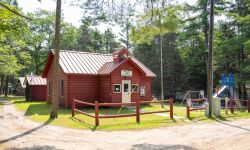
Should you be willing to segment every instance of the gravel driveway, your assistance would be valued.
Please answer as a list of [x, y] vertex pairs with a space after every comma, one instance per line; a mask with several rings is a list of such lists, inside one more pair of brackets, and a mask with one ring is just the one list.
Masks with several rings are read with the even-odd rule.
[[202, 123], [182, 126], [178, 126], [144, 130], [136, 131], [114, 131], [110, 132], [100, 131], [95, 131], [72, 129], [48, 125], [49, 123], [40, 124], [29, 120], [25, 117], [23, 112], [16, 111], [13, 105], [6, 102], [6, 106], [0, 107], [0, 149], [30, 150], [37, 149], [51, 150], [54, 149], [82, 149], [80, 150], [87, 149], [135, 149], [139, 150], [156, 149], [186, 149], [190, 150], [203, 149], [250, 149], [250, 119], [223, 122], [219, 121], [215, 123]]

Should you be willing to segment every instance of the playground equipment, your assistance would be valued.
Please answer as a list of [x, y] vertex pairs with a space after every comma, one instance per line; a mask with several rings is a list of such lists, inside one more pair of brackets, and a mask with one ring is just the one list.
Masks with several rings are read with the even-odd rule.
[[[221, 80], [221, 86], [218, 92], [216, 92], [213, 94], [213, 98], [220, 97], [230, 97], [230, 99], [239, 99], [238, 93], [234, 90], [235, 81], [234, 76], [231, 72], [229, 75], [223, 74], [222, 73]], [[235, 103], [240, 109], [242, 106], [242, 105], [240, 101], [235, 101]]]
[[179, 105], [182, 105], [185, 99], [186, 101], [186, 110], [187, 118], [190, 118], [190, 112], [193, 111], [202, 110], [206, 108], [204, 107], [208, 104], [207, 99], [204, 95], [204, 91], [202, 90], [198, 91], [187, 91], [183, 99], [181, 104]]
[[[204, 98], [204, 90], [199, 90], [201, 91], [187, 91], [180, 105], [182, 105], [185, 100], [187, 99], [191, 99], [192, 101], [192, 97], [196, 96], [194, 97], [199, 98]], [[193, 106], [191, 103], [193, 102], [189, 103]]]
[[[229, 108], [232, 113], [235, 109], [240, 110], [245, 110], [247, 109], [249, 113], [250, 111], [250, 100], [241, 100], [238, 98], [238, 94], [234, 89], [234, 76], [233, 74], [225, 75], [227, 74], [222, 74], [221, 79], [221, 86], [213, 95], [212, 108], [212, 114], [218, 117], [221, 113], [221, 108], [223, 108], [226, 110], [226, 114]], [[190, 112], [192, 111], [201, 110], [205, 109], [205, 115], [208, 115], [208, 104], [207, 100], [204, 96], [204, 92], [205, 91], [202, 90], [198, 91], [187, 91], [187, 92], [183, 99], [181, 105], [186, 99], [186, 105], [187, 115], [188, 119], [190, 116]], [[222, 98], [225, 98], [225, 106], [222, 106], [222, 102], [223, 102]], [[228, 96], [229, 97], [231, 98], [229, 100]]]

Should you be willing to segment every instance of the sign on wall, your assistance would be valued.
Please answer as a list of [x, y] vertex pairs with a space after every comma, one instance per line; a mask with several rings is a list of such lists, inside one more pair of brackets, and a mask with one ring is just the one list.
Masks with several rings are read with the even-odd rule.
[[130, 70], [121, 70], [121, 76], [126, 77], [132, 77], [132, 71]]

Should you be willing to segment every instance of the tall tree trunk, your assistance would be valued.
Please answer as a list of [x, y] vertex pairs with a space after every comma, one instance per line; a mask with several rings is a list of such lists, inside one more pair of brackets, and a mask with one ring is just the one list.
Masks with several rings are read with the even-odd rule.
[[212, 102], [213, 86], [213, 38], [214, 22], [214, 0], [211, 0], [210, 3], [210, 18], [209, 35], [210, 35], [209, 38], [209, 45], [208, 60], [208, 64], [207, 81], [207, 96], [209, 103], [209, 116], [212, 116]]
[[9, 76], [7, 74], [6, 78], [5, 87], [5, 97], [9, 96], [8, 95], [8, 88]]
[[55, 54], [54, 61], [53, 78], [53, 83], [52, 100], [52, 105], [51, 109], [50, 118], [56, 118], [58, 117], [58, 113], [59, 97], [59, 88], [60, 90], [59, 83], [59, 60], [60, 42], [60, 38], [61, 14], [61, 0], [57, 0], [56, 13], [56, 19], [55, 36]]
[[1, 79], [0, 83], [1, 81], [0, 88], [0, 95], [2, 95], [3, 89], [4, 76], [4, 75], [1, 76]]

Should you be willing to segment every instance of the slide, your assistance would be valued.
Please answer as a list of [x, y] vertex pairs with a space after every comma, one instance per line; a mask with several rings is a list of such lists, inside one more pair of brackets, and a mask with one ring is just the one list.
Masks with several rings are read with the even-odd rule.
[[222, 85], [224, 86], [221, 86], [219, 91], [218, 94], [216, 93], [213, 94], [213, 98], [219, 97], [217, 96], [219, 95], [225, 91], [227, 88], [228, 90], [228, 86], [226, 85]]
[[[219, 97], [217, 96], [219, 95], [225, 91], [225, 90], [229, 88], [227, 85], [222, 85], [224, 86], [221, 86], [219, 91], [218, 94], [216, 93], [213, 94], [213, 98]], [[239, 97], [236, 91], [231, 88], [230, 89], [230, 96], [234, 98], [232, 99], [239, 99]], [[238, 107], [242, 107], [242, 105], [240, 101], [235, 101], [235, 102]]]

